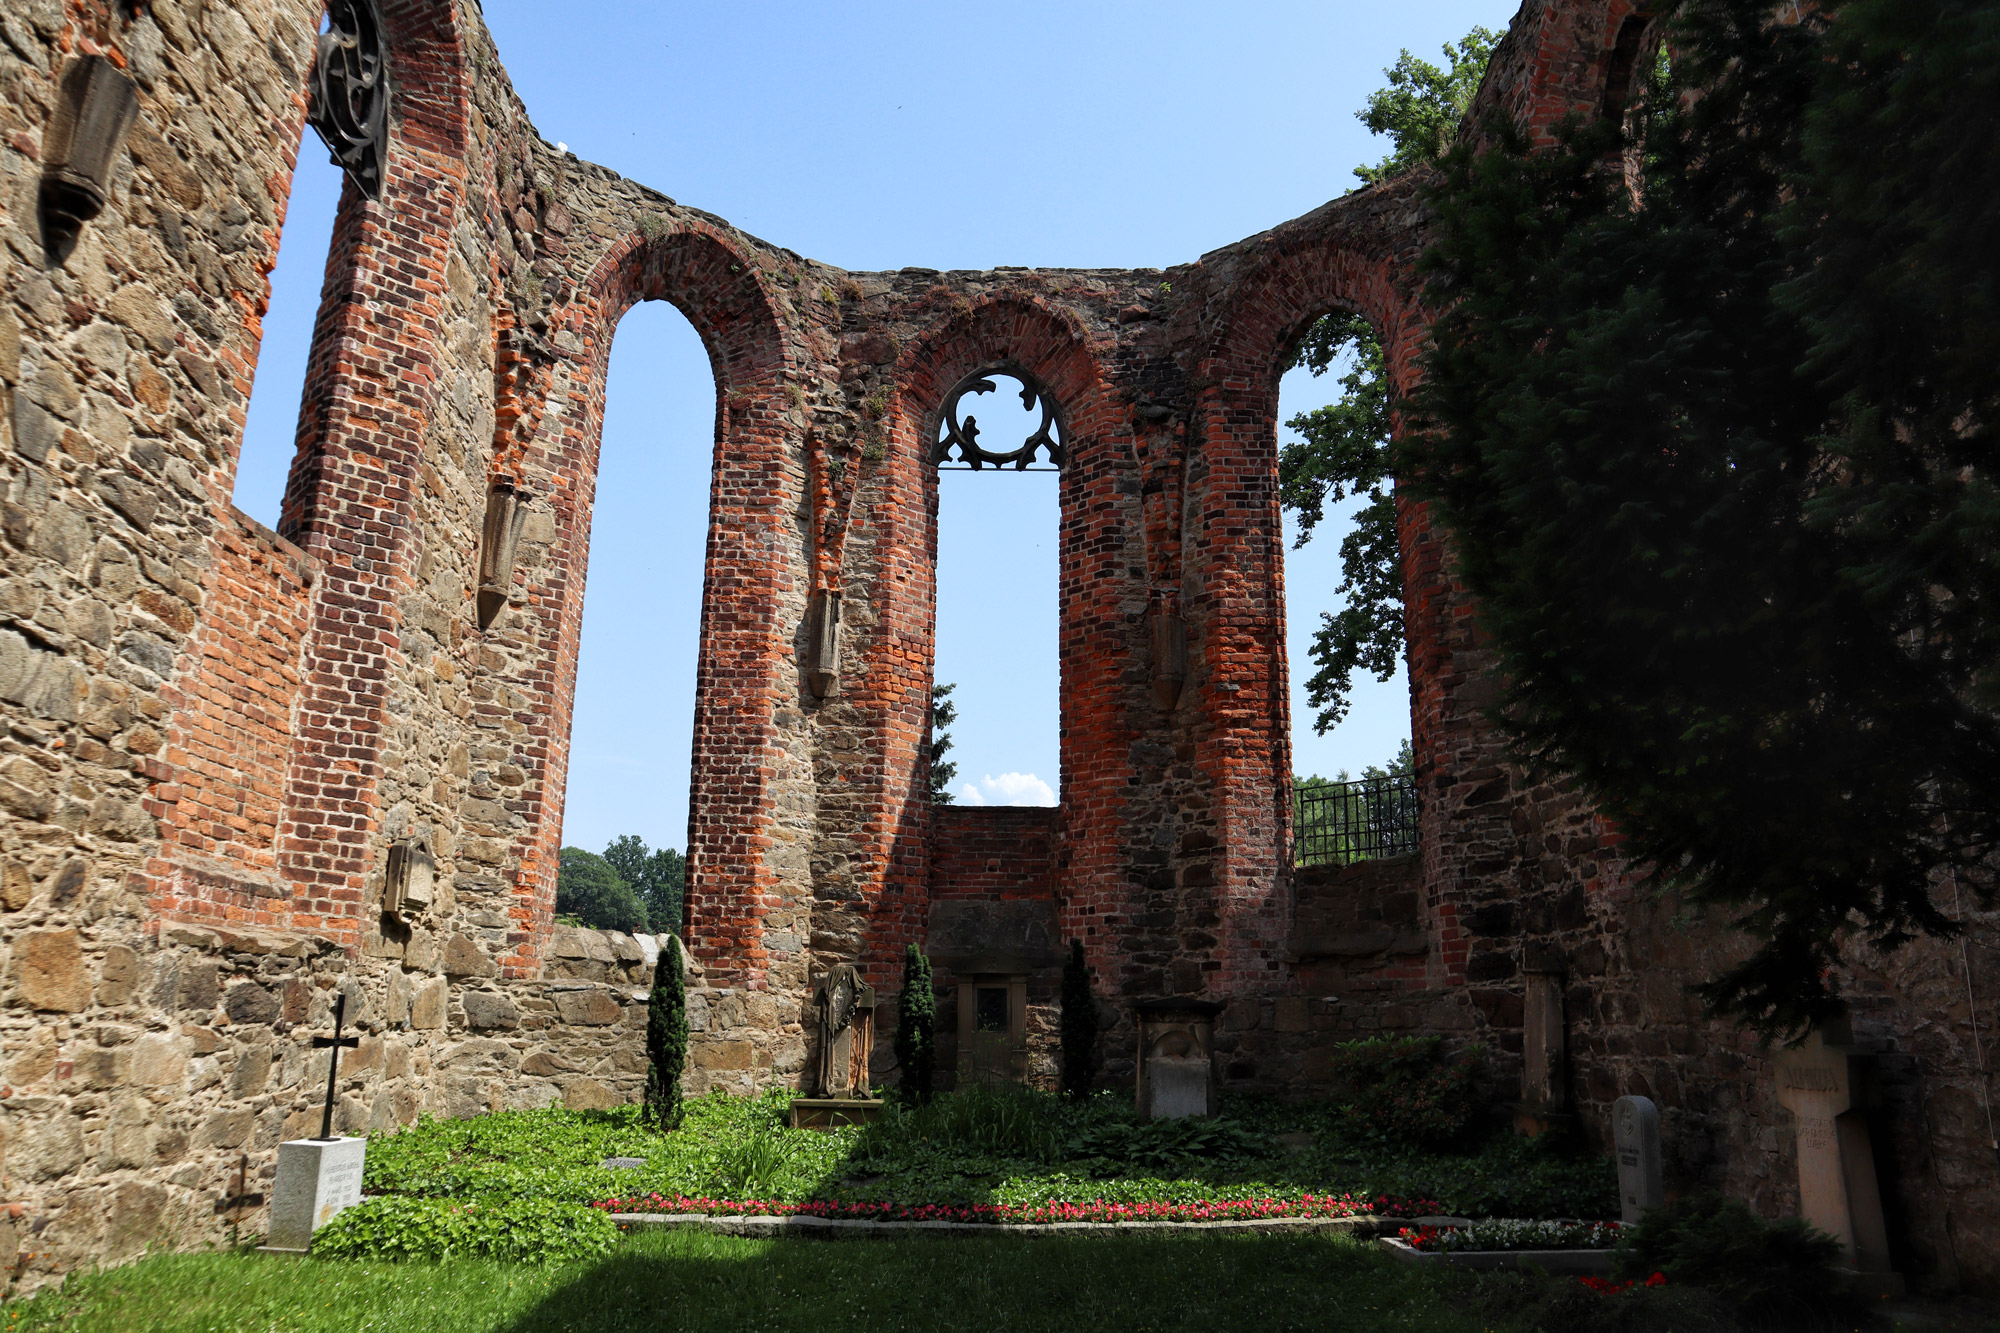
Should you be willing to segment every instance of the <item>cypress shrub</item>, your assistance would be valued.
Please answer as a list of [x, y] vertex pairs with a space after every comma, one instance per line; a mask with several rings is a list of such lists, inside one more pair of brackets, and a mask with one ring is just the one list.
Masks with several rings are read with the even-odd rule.
[[1074, 940], [1064, 970], [1061, 995], [1060, 1031], [1062, 1062], [1061, 1080], [1063, 1092], [1074, 1098], [1086, 1098], [1091, 1091], [1095, 1070], [1095, 1052], [1098, 1028], [1089, 972], [1080, 940]]
[[904, 982], [898, 1002], [898, 1024], [894, 1044], [902, 1072], [902, 1086], [905, 1096], [920, 1104], [929, 1102], [932, 1094], [935, 1060], [935, 1000], [931, 967], [927, 958], [915, 944], [906, 946]]
[[689, 1033], [686, 1012], [686, 985], [678, 938], [670, 936], [657, 958], [650, 996], [647, 1029], [648, 1074], [644, 1097], [644, 1119], [660, 1128], [670, 1129], [678, 1126], [682, 1108], [681, 1078], [686, 1065]]

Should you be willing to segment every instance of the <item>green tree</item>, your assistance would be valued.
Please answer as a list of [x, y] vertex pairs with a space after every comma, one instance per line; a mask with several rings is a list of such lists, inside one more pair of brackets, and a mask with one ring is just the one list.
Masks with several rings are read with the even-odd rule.
[[1088, 1098], [1094, 1083], [1098, 1026], [1090, 975], [1081, 940], [1073, 940], [1063, 973], [1060, 1010], [1061, 1082], [1063, 1092], [1073, 1098]]
[[579, 848], [565, 846], [560, 853], [555, 913], [574, 917], [590, 928], [638, 933], [648, 929], [646, 906], [606, 859]]
[[1405, 738], [1396, 756], [1386, 765], [1368, 765], [1357, 782], [1343, 769], [1333, 780], [1316, 775], [1294, 778], [1294, 840], [1302, 864], [1345, 864], [1369, 854], [1357, 840], [1342, 835], [1342, 830], [1362, 828], [1377, 830], [1376, 845], [1387, 842], [1414, 850], [1416, 809], [1407, 780], [1415, 776], [1412, 743]]
[[1447, 63], [1441, 68], [1402, 50], [1397, 63], [1384, 71], [1389, 85], [1372, 93], [1357, 116], [1374, 134], [1391, 136], [1392, 150], [1379, 164], [1355, 167], [1354, 174], [1365, 183], [1375, 184], [1411, 167], [1440, 160], [1449, 147], [1476, 94], [1501, 34], [1476, 26], [1464, 38], [1441, 49]]
[[943, 756], [954, 745], [947, 729], [957, 718], [956, 706], [948, 700], [955, 688], [955, 684], [933, 685], [929, 716], [930, 739], [928, 743], [930, 796], [933, 804], [952, 804], [954, 798], [949, 786], [958, 771], [955, 763], [943, 761]]
[[605, 850], [603, 858], [634, 891], [645, 906], [647, 919], [653, 929], [680, 933], [684, 919], [684, 892], [685, 862], [679, 850], [667, 847], [651, 850], [637, 835], [625, 835], [615, 839]]
[[[2000, 13], [1976, 0], [1833, 0], [1776, 22], [1764, 0], [1699, 0], [1669, 18], [1672, 66], [1627, 124], [1573, 124], [1545, 151], [1496, 118], [1489, 150], [1454, 149], [1438, 190], [1439, 238], [1423, 260], [1438, 320], [1408, 450], [1396, 469], [1435, 502], [1497, 658], [1505, 689], [1495, 713], [1521, 759], [1541, 773], [1569, 775], [1621, 828], [1628, 852], [1698, 904], [1723, 905], [1757, 948], [1702, 988], [1711, 1005], [1772, 1034], [1794, 1034], [1843, 1010], [1835, 966], [1862, 941], [1882, 950], [1956, 926], [1936, 905], [1949, 876], [1981, 889], [2000, 828], [2000, 727], [1993, 710], [2000, 645], [2000, 491], [1994, 478], [2000, 336], [1991, 258], [1999, 235]], [[1640, 201], [1607, 162], [1623, 148], [1642, 169]]]
[[894, 1044], [901, 1071], [901, 1085], [905, 1095], [919, 1104], [929, 1102], [933, 1092], [935, 1064], [935, 998], [931, 965], [917, 944], [906, 945], [903, 985], [898, 1000], [898, 1021]]
[[667, 938], [656, 961], [649, 1000], [646, 1041], [648, 1070], [643, 1106], [645, 1119], [662, 1129], [672, 1129], [680, 1123], [682, 1104], [681, 1080], [686, 1064], [689, 1030], [686, 1012], [685, 973], [678, 936]]
[[[1404, 653], [1403, 590], [1390, 467], [1391, 407], [1384, 352], [1374, 329], [1358, 313], [1336, 309], [1310, 326], [1287, 368], [1308, 367], [1316, 377], [1345, 362], [1340, 400], [1287, 421], [1299, 438], [1282, 446], [1279, 467], [1281, 503], [1298, 517], [1297, 547], [1309, 542], [1328, 504], [1360, 498], [1353, 526], [1341, 541], [1342, 579], [1335, 592], [1343, 604], [1337, 613], [1323, 612], [1309, 651], [1314, 670], [1305, 683], [1318, 734], [1326, 733], [1346, 717], [1354, 674], [1364, 668], [1387, 682]], [[1437, 161], [1470, 105], [1499, 36], [1478, 26], [1456, 44], [1444, 47], [1447, 64], [1443, 69], [1404, 52], [1385, 73], [1390, 85], [1373, 93], [1358, 116], [1373, 132], [1390, 136], [1393, 150], [1379, 164], [1354, 169], [1363, 182], [1375, 183], [1416, 165]]]

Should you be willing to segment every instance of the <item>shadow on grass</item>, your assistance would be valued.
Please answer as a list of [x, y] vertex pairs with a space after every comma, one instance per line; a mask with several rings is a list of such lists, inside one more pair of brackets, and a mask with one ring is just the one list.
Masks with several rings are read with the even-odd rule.
[[680, 1329], [879, 1333], [901, 1330], [1004, 1328], [1012, 1333], [1107, 1328], [1128, 1332], [1180, 1330], [1390, 1330], [1411, 1333], [1472, 1333], [1485, 1327], [1475, 1314], [1455, 1309], [1438, 1281], [1345, 1237], [1089, 1236], [752, 1241], [687, 1230], [636, 1236], [613, 1256], [576, 1274], [507, 1326], [507, 1333]]

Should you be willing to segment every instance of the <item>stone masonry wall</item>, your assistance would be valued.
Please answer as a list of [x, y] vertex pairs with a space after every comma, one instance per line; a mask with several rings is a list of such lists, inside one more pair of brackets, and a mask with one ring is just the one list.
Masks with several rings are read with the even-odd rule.
[[[1381, 333], [1397, 389], [1413, 387], [1427, 320], [1412, 273], [1429, 222], [1416, 178], [1380, 183], [1173, 269], [845, 272], [804, 258], [546, 143], [516, 96], [473, 4], [402, 0], [381, 7], [395, 97], [380, 201], [349, 185], [338, 208], [279, 533], [262, 532], [229, 505], [321, 7], [305, 0], [20, 0], [0, 16], [0, 1183], [0, 1256], [28, 1287], [72, 1266], [225, 1235], [234, 1171], [269, 1172], [274, 1144], [312, 1121], [316, 1033], [343, 991], [365, 1041], [345, 1068], [339, 1120], [350, 1131], [518, 1105], [605, 1106], [638, 1094], [641, 1012], [658, 942], [557, 929], [552, 906], [609, 351], [620, 316], [637, 300], [672, 300], [704, 338], [718, 388], [688, 839], [692, 1090], [795, 1085], [811, 1058], [806, 1005], [822, 970], [852, 960], [892, 999], [905, 944], [924, 943], [949, 969], [1008, 951], [1034, 976], [1038, 1051], [1065, 941], [1082, 939], [1104, 1003], [1106, 1080], [1130, 1075], [1132, 1001], [1176, 994], [1224, 1001], [1218, 1040], [1229, 1085], [1312, 1095], [1331, 1041], [1373, 1031], [1436, 1031], [1487, 1044], [1504, 1083], [1520, 1050], [1521, 967], [1529, 950], [1566, 968], [1573, 1102], [1595, 1135], [1616, 1095], [1645, 1090], [1664, 1104], [1677, 1183], [1720, 1182], [1771, 1211], [1794, 1206], [1788, 1118], [1771, 1101], [1768, 1053], [1691, 1009], [1683, 988], [1738, 947], [1721, 924], [1689, 919], [1620, 858], [1618, 836], [1576, 795], [1512, 769], [1481, 716], [1494, 693], [1472, 606], [1424, 506], [1399, 498], [1423, 850], [1414, 862], [1321, 875], [1292, 867], [1284, 573], [1275, 471], [1279, 376], [1296, 337], [1330, 309], [1360, 311]], [[1067, 455], [1061, 485], [1062, 808], [1048, 813], [933, 810], [924, 771], [935, 623], [936, 477], [929, 457], [945, 395], [970, 373], [1020, 370], [1049, 390]], [[1992, 920], [1968, 909], [1967, 946], [1920, 945], [1855, 974], [1859, 1029], [1880, 1051], [1882, 1150], [1908, 1270], [1936, 1283], [2000, 1284], [2000, 1222], [1972, 1022], [1997, 974]], [[1612, 107], [1615, 52], [1642, 16], [1623, 0], [1527, 0], [1479, 94], [1545, 136], [1562, 115]], [[131, 75], [142, 105], [103, 210], [66, 255], [45, 249], [36, 200], [63, 71], [95, 54]], [[524, 497], [520, 546], [496, 618], [478, 612], [481, 528], [496, 485]], [[430, 848], [438, 893], [422, 912], [382, 911], [386, 859], [401, 839]], [[815, 693], [812, 607], [840, 595], [838, 681]], [[1177, 619], [1188, 649], [1179, 691], [1160, 688], [1154, 633]]]

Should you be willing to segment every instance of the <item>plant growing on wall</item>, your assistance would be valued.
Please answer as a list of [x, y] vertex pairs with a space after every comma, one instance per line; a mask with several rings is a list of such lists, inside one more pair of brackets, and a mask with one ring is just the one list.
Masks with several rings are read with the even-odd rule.
[[648, 1070], [644, 1099], [645, 1118], [661, 1129], [676, 1128], [681, 1116], [681, 1079], [686, 1065], [689, 1030], [686, 1013], [686, 984], [678, 937], [667, 937], [656, 961], [649, 1003], [646, 1041]]
[[921, 1104], [931, 1099], [935, 1066], [935, 998], [930, 963], [917, 945], [906, 945], [904, 984], [898, 1000], [898, 1020], [894, 1046], [902, 1071], [902, 1086], [905, 1096]]
[[1080, 940], [1072, 940], [1070, 953], [1064, 969], [1061, 994], [1060, 1033], [1062, 1060], [1061, 1077], [1062, 1089], [1069, 1096], [1080, 1099], [1089, 1096], [1094, 1079], [1098, 1025], [1089, 972]]

